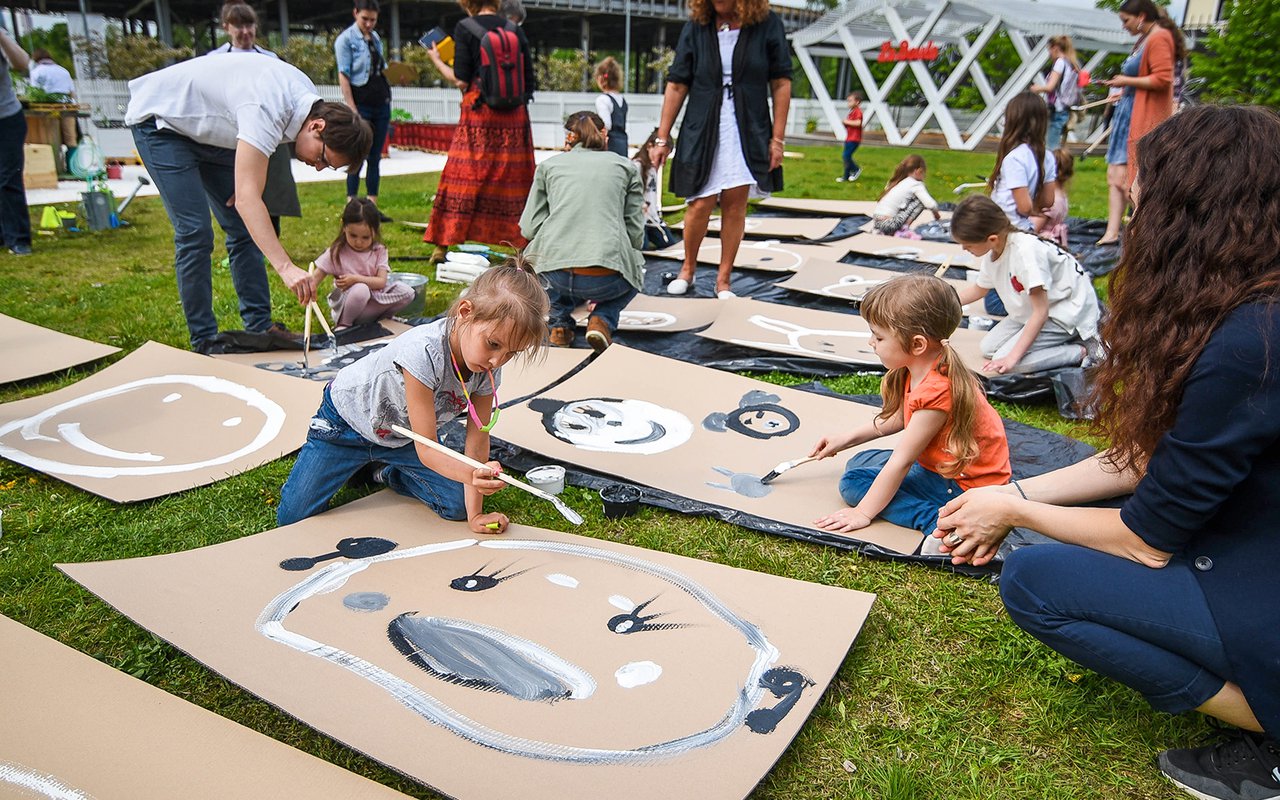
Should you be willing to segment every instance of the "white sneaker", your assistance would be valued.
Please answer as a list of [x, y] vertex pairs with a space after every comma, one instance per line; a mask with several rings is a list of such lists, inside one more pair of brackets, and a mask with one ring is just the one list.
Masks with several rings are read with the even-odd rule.
[[846, 178], [842, 176], [835, 179], [836, 182], [845, 182]]
[[729, 290], [722, 290], [717, 293], [717, 299], [724, 300], [736, 298], [737, 296], [733, 291]]
[[855, 181], [859, 179], [862, 172], [861, 167], [855, 171], [855, 172], [849, 179], [849, 181]]
[[676, 278], [667, 285], [666, 290], [668, 294], [677, 296], [686, 294], [689, 287], [689, 281], [681, 278]]

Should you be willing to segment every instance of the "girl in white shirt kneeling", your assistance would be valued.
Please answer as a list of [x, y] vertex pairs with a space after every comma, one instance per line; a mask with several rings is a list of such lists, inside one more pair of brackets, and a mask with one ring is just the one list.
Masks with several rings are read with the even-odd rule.
[[1055, 243], [1016, 228], [993, 200], [981, 195], [968, 196], [956, 207], [951, 219], [951, 237], [979, 261], [977, 281], [959, 292], [962, 304], [973, 302], [995, 289], [1009, 314], [987, 333], [981, 344], [983, 355], [989, 359], [982, 371], [998, 373], [1028, 373], [1081, 365], [1102, 355], [1098, 337], [1099, 305], [1092, 283], [1076, 258]]

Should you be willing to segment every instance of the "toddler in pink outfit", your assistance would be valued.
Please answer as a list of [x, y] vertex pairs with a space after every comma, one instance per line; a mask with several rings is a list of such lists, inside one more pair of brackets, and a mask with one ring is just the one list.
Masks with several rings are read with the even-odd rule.
[[313, 279], [318, 288], [327, 276], [334, 276], [334, 287], [327, 298], [336, 327], [342, 328], [375, 321], [389, 317], [413, 301], [414, 291], [409, 285], [388, 281], [389, 265], [387, 250], [380, 242], [379, 212], [375, 204], [365, 198], [357, 198], [348, 202], [342, 216], [342, 227], [338, 236], [328, 249], [315, 260], [317, 271]]

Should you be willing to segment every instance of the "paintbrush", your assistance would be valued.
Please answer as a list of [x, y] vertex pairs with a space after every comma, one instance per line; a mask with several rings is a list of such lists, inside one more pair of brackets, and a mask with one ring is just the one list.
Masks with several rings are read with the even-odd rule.
[[[503, 472], [498, 472], [495, 477], [511, 485], [552, 503], [565, 519], [576, 525], [580, 525], [585, 521], [582, 516], [563, 502], [560, 498], [510, 476]], [[436, 441], [394, 423], [390, 429], [401, 435], [477, 469], [488, 469], [487, 465]]]
[[[333, 354], [336, 355], [338, 343], [335, 335], [326, 318], [314, 299], [309, 304], [309, 309], [313, 311], [321, 325], [329, 337], [329, 346]], [[312, 275], [315, 269], [315, 265], [312, 261], [308, 271], [308, 275]]]
[[942, 278], [950, 267], [952, 262], [952, 257], [948, 256], [945, 261], [941, 264], [935, 272], [935, 277]]
[[810, 456], [802, 458], [783, 462], [779, 464], [771, 471], [760, 479], [761, 484], [767, 484], [771, 482], [782, 474], [800, 465], [816, 460], [817, 456]]

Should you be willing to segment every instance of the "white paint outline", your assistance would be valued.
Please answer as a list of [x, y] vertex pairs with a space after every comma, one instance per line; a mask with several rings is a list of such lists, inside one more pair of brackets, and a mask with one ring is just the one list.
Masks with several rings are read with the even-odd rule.
[[[805, 328], [789, 321], [776, 319], [756, 314], [748, 317], [748, 323], [786, 337], [786, 343], [757, 341], [734, 338], [728, 339], [732, 343], [769, 350], [800, 354], [820, 359], [845, 363], [866, 363], [866, 361], [813, 350], [803, 347], [797, 343], [803, 336], [826, 336], [845, 339], [858, 338], [866, 338], [869, 344], [870, 332], [863, 332], [844, 330], [830, 330]], [[874, 358], [874, 351], [865, 350], [871, 353]]]
[[70, 464], [34, 455], [0, 443], [0, 456], [48, 474], [103, 478], [146, 476], [194, 471], [228, 463], [263, 448], [278, 436], [283, 427], [286, 415], [283, 408], [260, 391], [217, 376], [201, 375], [165, 375], [140, 379], [85, 395], [59, 404], [32, 417], [14, 420], [0, 426], [0, 439], [12, 431], [19, 430], [24, 440], [59, 441], [40, 433], [39, 428], [46, 421], [67, 410], [150, 386], [168, 383], [184, 383], [214, 394], [224, 394], [238, 399], [265, 415], [262, 430], [251, 442], [231, 453], [197, 462], [164, 465], [108, 467]]
[[7, 785], [14, 786], [52, 800], [93, 800], [93, 796], [83, 791], [69, 786], [53, 775], [44, 774], [24, 765], [8, 761], [0, 761], [0, 786]]
[[627, 330], [659, 330], [671, 327], [677, 323], [677, 317], [670, 313], [659, 311], [649, 311], [629, 310], [623, 309], [620, 314], [619, 328]]

